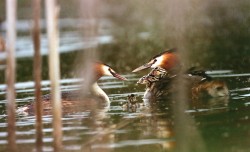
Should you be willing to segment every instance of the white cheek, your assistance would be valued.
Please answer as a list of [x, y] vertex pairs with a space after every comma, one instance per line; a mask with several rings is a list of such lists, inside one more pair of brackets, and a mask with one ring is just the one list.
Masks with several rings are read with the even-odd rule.
[[156, 59], [157, 61], [150, 67], [154, 68], [158, 67], [162, 64], [163, 60], [163, 56], [159, 56], [161, 57], [157, 57]]
[[109, 70], [109, 67], [105, 66], [103, 66], [103, 71], [104, 73], [103, 74], [107, 76], [112, 76], [112, 75]]

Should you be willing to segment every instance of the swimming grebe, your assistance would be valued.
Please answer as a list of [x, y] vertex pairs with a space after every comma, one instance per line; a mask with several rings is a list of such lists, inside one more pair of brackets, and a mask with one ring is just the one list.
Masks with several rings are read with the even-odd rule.
[[192, 92], [193, 98], [205, 97], [209, 96], [210, 97], [220, 97], [227, 96], [229, 95], [229, 91], [227, 86], [225, 82], [218, 80], [214, 80], [212, 77], [208, 76], [204, 70], [195, 70], [194, 66], [187, 71], [188, 78], [189, 77], [193, 77], [191, 78], [196, 79], [194, 82], [192, 89]]
[[[93, 75], [89, 89], [91, 96], [86, 97], [82, 97], [80, 91], [72, 92], [62, 92], [62, 104], [63, 112], [66, 113], [74, 111], [76, 107], [81, 107], [84, 105], [89, 106], [87, 105], [93, 104], [88, 102], [98, 102], [105, 105], [109, 105], [110, 101], [109, 98], [105, 92], [101, 89], [97, 83], [98, 80], [103, 76], [112, 76], [117, 78], [121, 80], [128, 80], [124, 77], [123, 77], [117, 73], [108, 65], [98, 62], [92, 63]], [[20, 107], [17, 111], [18, 114], [24, 114], [22, 113], [29, 114], [33, 114], [34, 112], [34, 102], [31, 103], [31, 104]], [[48, 94], [42, 97], [43, 106], [44, 110], [51, 110], [51, 96], [52, 95]], [[47, 114], [51, 112], [49, 111], [48, 113], [44, 111], [44, 114]]]
[[167, 96], [178, 88], [172, 83], [177, 82], [174, 80], [182, 79], [186, 83], [182, 85], [184, 85], [188, 88], [190, 88], [190, 92], [192, 99], [204, 97], [217, 97], [228, 96], [229, 94], [228, 88], [224, 82], [218, 80], [214, 80], [205, 73], [205, 71], [200, 70], [196, 71], [192, 67], [187, 73], [181, 74], [180, 71], [180, 61], [176, 53], [176, 49], [172, 49], [165, 51], [154, 57], [147, 63], [132, 71], [135, 72], [148, 68], [153, 68], [149, 74], [142, 77], [137, 83], [142, 84], [146, 84], [146, 90], [144, 94], [144, 99], [156, 99]]

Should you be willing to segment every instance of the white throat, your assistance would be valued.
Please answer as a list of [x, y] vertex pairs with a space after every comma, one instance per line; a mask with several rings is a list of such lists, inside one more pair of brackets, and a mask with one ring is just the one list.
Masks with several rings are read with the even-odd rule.
[[106, 93], [102, 90], [96, 82], [92, 85], [91, 89], [91, 93], [96, 96], [99, 97], [109, 104], [110, 102], [109, 98]]

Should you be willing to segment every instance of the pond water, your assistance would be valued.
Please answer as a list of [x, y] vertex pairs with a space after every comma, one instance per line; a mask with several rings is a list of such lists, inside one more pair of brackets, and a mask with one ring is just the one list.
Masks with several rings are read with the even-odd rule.
[[[61, 86], [61, 91], [74, 91], [80, 88], [81, 79], [76, 79], [73, 70], [86, 48], [96, 48], [99, 55], [99, 59], [113, 68], [119, 73], [125, 74], [129, 81], [120, 81], [111, 77], [103, 77], [98, 82], [103, 89], [108, 95], [111, 101], [111, 105], [109, 109], [102, 108], [88, 109], [79, 105], [77, 109], [65, 112], [62, 117], [63, 129], [63, 151], [85, 151], [148, 152], [182, 151], [187, 152], [250, 152], [250, 86], [250, 74], [249, 70], [250, 60], [250, 32], [249, 28], [250, 22], [250, 17], [249, 13], [250, 3], [246, 0], [233, 1], [233, 0], [190, 2], [190, 5], [180, 5], [176, 6], [173, 0], [154, 2], [146, 2], [138, 0], [131, 0], [120, 2], [113, 0], [103, 2], [98, 25], [98, 33], [92, 41], [87, 41], [80, 30], [89, 20], [80, 19], [77, 10], [79, 1], [73, 1], [70, 6], [66, 0], [61, 0], [61, 17], [59, 21], [60, 34]], [[185, 67], [198, 66], [212, 71], [207, 71], [208, 75], [226, 82], [230, 91], [230, 97], [222, 99], [216, 99], [201, 101], [196, 106], [184, 101], [177, 101], [174, 105], [167, 99], [161, 100], [157, 106], [151, 107], [144, 107], [142, 98], [146, 86], [136, 84], [139, 78], [148, 71], [137, 74], [131, 74], [131, 71], [165, 49], [178, 47], [182, 53], [184, 52], [186, 60]], [[34, 88], [33, 77], [31, 73], [33, 60], [33, 47], [30, 33], [31, 23], [30, 19], [31, 5], [29, 1], [22, 0], [19, 4], [17, 27], [18, 34], [16, 47], [17, 67], [17, 80], [16, 87], [17, 97], [16, 101], [19, 108], [34, 101]], [[35, 151], [35, 115], [16, 115], [18, 151]], [[6, 151], [7, 139], [6, 107], [4, 77], [4, 71], [0, 70], [0, 151]], [[50, 93], [50, 83], [48, 79], [47, 56], [48, 52], [44, 18], [42, 19], [41, 32], [41, 52], [43, 56], [42, 89], [44, 95]], [[52, 114], [43, 115], [43, 127], [44, 139], [43, 151], [53, 151], [52, 142]], [[123, 106], [127, 101], [127, 97], [133, 93], [141, 105], [134, 111], [127, 111]], [[0, 25], [1, 36], [5, 37], [6, 25], [4, 21]], [[4, 2], [0, 2], [0, 22], [3, 18]], [[180, 43], [177, 35], [182, 35]], [[180, 103], [188, 104], [182, 108]], [[5, 66], [0, 62], [1, 70]], [[180, 27], [178, 21], [183, 21]], [[184, 9], [184, 13], [178, 11]], [[0, 61], [4, 56], [0, 55]], [[180, 29], [185, 32], [179, 33]], [[181, 8], [176, 10], [171, 8]]]
[[[231, 71], [209, 71], [210, 75], [225, 80], [228, 84], [231, 94], [230, 98], [222, 102], [218, 100], [211, 101], [201, 108], [190, 107], [184, 111], [185, 115], [191, 119], [191, 124], [184, 122], [176, 123], [174, 119], [175, 115], [170, 106], [162, 108], [160, 106], [155, 109], [147, 109], [140, 107], [134, 112], [123, 111], [122, 105], [127, 101], [127, 96], [133, 93], [137, 96], [138, 101], [142, 103], [142, 98], [144, 90], [143, 86], [136, 86], [135, 84], [139, 77], [136, 75], [124, 75], [129, 79], [128, 82], [119, 81], [110, 77], [104, 77], [99, 82], [100, 86], [107, 92], [111, 100], [111, 105], [110, 109], [85, 110], [68, 113], [64, 113], [62, 120], [63, 124], [63, 139], [64, 151], [79, 151], [83, 150], [96, 151], [145, 151], [152, 152], [172, 151], [179, 150], [176, 143], [179, 139], [176, 136], [178, 130], [176, 124], [181, 125], [186, 125], [181, 129], [189, 130], [190, 124], [193, 128], [188, 136], [180, 136], [185, 140], [189, 141], [185, 148], [188, 151], [221, 151], [249, 151], [249, 141], [248, 136], [250, 128], [249, 121], [250, 116], [249, 87], [249, 82], [248, 73], [238, 74]], [[17, 143], [20, 151], [31, 151], [35, 149], [35, 116], [31, 115], [17, 115]], [[32, 82], [26, 82], [16, 84], [17, 92], [17, 102], [19, 106], [32, 102], [33, 98], [34, 90]], [[53, 151], [52, 144], [52, 115], [43, 115], [44, 130], [43, 128], [44, 136], [43, 140], [44, 142], [43, 151]], [[0, 130], [0, 149], [4, 151], [7, 143], [5, 100], [0, 100], [1, 109]], [[61, 81], [61, 90], [77, 90], [80, 87], [75, 83], [80, 79], [65, 79]], [[48, 92], [49, 81], [43, 81], [43, 85], [42, 89], [44, 93]], [[5, 95], [4, 89], [5, 85], [1, 85], [1, 95]], [[197, 146], [196, 144], [203, 145], [202, 147]]]

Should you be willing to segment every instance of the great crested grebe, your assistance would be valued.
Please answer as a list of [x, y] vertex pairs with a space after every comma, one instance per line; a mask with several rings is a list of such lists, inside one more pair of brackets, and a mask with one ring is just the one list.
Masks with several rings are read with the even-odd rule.
[[181, 79], [184, 80], [184, 85], [188, 88], [190, 88], [189, 91], [192, 97], [192, 99], [204, 97], [217, 97], [228, 96], [229, 94], [228, 88], [224, 82], [218, 80], [214, 80], [205, 73], [205, 71], [199, 70], [195, 71], [193, 67], [184, 74], [180, 74], [181, 64], [177, 54], [176, 49], [171, 49], [166, 51], [165, 51], [154, 57], [147, 63], [135, 69], [133, 72], [136, 72], [148, 68], [153, 68], [149, 74], [142, 77], [137, 83], [142, 84], [146, 84], [146, 90], [144, 94], [144, 99], [155, 99], [167, 96], [178, 88], [174, 84], [175, 80]]
[[[62, 92], [62, 105], [63, 111], [67, 113], [71, 111], [76, 109], [69, 109], [73, 107], [75, 108], [80, 107], [87, 105], [85, 106], [87, 106], [96, 102], [101, 103], [101, 105], [109, 105], [110, 101], [108, 96], [100, 87], [97, 83], [98, 80], [103, 76], [112, 76], [121, 80], [128, 80], [124, 77], [123, 77], [117, 73], [108, 65], [104, 64], [100, 62], [95, 62], [92, 64], [92, 71], [93, 75], [90, 83], [88, 89], [90, 96], [86, 96], [82, 97], [81, 94], [81, 89], [80, 91], [72, 92]], [[31, 102], [33, 103], [18, 108], [17, 113], [19, 114], [23, 114], [23, 113], [27, 114], [32, 114], [34, 111], [34, 102]], [[52, 95], [48, 94], [43, 96], [42, 97], [43, 106], [44, 110], [51, 110], [51, 96]], [[44, 114], [48, 114], [45, 111]]]

